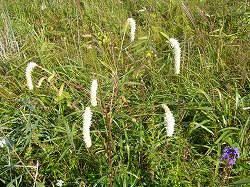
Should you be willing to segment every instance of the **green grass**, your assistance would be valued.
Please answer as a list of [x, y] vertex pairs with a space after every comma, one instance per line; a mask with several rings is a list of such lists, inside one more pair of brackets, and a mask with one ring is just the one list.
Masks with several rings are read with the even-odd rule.
[[[2, 16], [0, 20], [1, 29], [0, 38], [5, 51], [1, 51], [0, 60], [0, 136], [9, 142], [0, 151], [0, 180], [4, 186], [56, 186], [57, 180], [64, 180], [64, 186], [210, 186], [249, 185], [250, 167], [250, 145], [249, 141], [250, 121], [249, 114], [250, 100], [249, 52], [250, 8], [247, 0], [237, 1], [218, 0], [214, 1], [199, 0], [181, 1], [148, 0], [102, 1], [91, 0], [81, 1], [42, 1], [34, 0], [24, 1], [6, 0], [0, 2]], [[92, 108], [93, 116], [91, 131], [92, 147], [86, 148], [82, 134], [82, 115], [86, 107], [90, 106], [89, 91], [92, 79], [98, 79], [98, 107]], [[32, 61], [55, 75], [50, 83], [45, 80], [40, 88], [35, 88], [31, 91], [26, 87], [25, 71], [27, 64]], [[225, 163], [219, 159], [225, 146], [239, 147], [241, 156], [228, 174], [225, 170]], [[171, 47], [165, 36], [178, 39], [182, 50], [181, 63], [181, 72], [178, 76], [174, 74], [174, 59]], [[165, 102], [174, 114], [176, 122], [174, 136], [170, 138], [166, 134], [164, 124], [164, 112], [161, 106]], [[130, 43], [129, 28], [125, 29], [125, 21], [132, 16], [136, 22], [136, 40]], [[41, 77], [49, 78], [51, 74], [36, 67], [31, 75], [35, 86]], [[147, 57], [148, 52], [152, 52], [155, 56]], [[63, 90], [63, 95], [59, 96], [59, 89]], [[47, 6], [43, 11], [42, 4]]]

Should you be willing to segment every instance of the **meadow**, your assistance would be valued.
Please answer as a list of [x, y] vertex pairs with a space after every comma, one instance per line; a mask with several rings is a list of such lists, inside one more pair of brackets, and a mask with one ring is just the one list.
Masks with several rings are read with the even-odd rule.
[[[101, 0], [1, 0], [0, 5], [1, 10], [0, 25], [0, 143], [0, 186], [16, 187], [85, 186], [136, 187], [149, 186], [164, 187], [249, 186], [250, 182], [250, 42], [250, 3], [246, 0], [217, 0], [213, 1], [203, 0]], [[90, 128], [91, 146], [86, 144], [83, 137], [83, 117], [86, 107], [90, 107], [92, 114], [92, 123]], [[171, 137], [166, 132], [163, 104], [167, 105], [175, 119], [174, 133]], [[170, 37], [178, 40], [181, 51], [180, 74], [175, 74], [175, 59], [173, 49], [169, 41]], [[28, 89], [26, 77], [27, 66], [31, 61], [37, 65], [32, 72], [33, 89]], [[93, 79], [98, 81], [97, 98], [97, 106], [91, 106], [90, 93]], [[133, 18], [136, 24], [135, 39], [131, 41], [130, 27], [126, 23], [127, 18]], [[226, 152], [229, 148], [233, 149], [230, 153]]]

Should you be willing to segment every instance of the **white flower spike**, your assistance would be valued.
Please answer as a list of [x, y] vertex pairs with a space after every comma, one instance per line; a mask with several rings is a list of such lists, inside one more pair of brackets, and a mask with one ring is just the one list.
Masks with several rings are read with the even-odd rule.
[[131, 42], [133, 42], [135, 38], [136, 24], [134, 19], [132, 18], [128, 18], [126, 22], [127, 25], [130, 25], [131, 31], [130, 36]]
[[180, 73], [180, 69], [181, 53], [181, 49], [179, 45], [179, 43], [176, 39], [172, 38], [170, 38], [169, 41], [174, 50], [175, 66], [175, 74], [179, 74]]
[[84, 141], [86, 145], [88, 148], [91, 147], [92, 143], [91, 144], [90, 130], [92, 117], [92, 113], [90, 107], [86, 107], [85, 111], [83, 115], [83, 135]]
[[175, 121], [174, 117], [172, 113], [168, 107], [167, 105], [163, 104], [162, 103], [162, 107], [165, 111], [164, 118], [165, 126], [167, 134], [167, 136], [172, 137], [174, 132]]
[[91, 96], [91, 104], [93, 107], [97, 106], [97, 101], [96, 97], [98, 84], [96, 79], [95, 78], [92, 82], [91, 89], [90, 98]]
[[62, 180], [57, 180], [56, 186], [61, 187], [63, 185], [64, 181]]
[[27, 85], [30, 90], [34, 89], [33, 88], [33, 86], [31, 74], [33, 70], [37, 65], [36, 63], [32, 62], [31, 62], [27, 65], [26, 70], [26, 75]]

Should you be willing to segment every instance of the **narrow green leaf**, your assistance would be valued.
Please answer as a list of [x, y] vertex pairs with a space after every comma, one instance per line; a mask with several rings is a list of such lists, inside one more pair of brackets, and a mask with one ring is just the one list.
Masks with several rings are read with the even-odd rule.
[[166, 34], [162, 32], [159, 33], [164, 37], [169, 40], [170, 37]]
[[246, 184], [250, 184], [250, 178], [248, 179], [244, 179], [237, 181], [231, 184], [234, 185], [239, 185]]
[[42, 182], [43, 183], [39, 182], [36, 182], [36, 187], [45, 187], [45, 184]]

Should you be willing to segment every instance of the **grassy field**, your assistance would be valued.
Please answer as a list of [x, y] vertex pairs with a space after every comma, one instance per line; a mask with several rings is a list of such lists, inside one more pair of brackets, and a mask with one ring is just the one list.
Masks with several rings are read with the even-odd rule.
[[[0, 186], [16, 187], [37, 186], [61, 186], [58, 182], [62, 179], [64, 186], [113, 186], [123, 187], [156, 186], [163, 187], [196, 186], [200, 187], [211, 186], [248, 186], [250, 182], [250, 45], [250, 6], [248, 0], [185, 0], [181, 1], [173, 0], [51, 0], [1, 0], [0, 5], [1, 11], [0, 58], [0, 139], [3, 143], [0, 149]], [[83, 114], [86, 107], [90, 107], [93, 114], [90, 132], [92, 146], [88, 148], [83, 140]], [[173, 137], [168, 137], [166, 133], [162, 104], [166, 104], [173, 113], [176, 123]], [[174, 54], [168, 38], [174, 38], [179, 41], [181, 50], [181, 63], [180, 74], [176, 75], [174, 71]], [[229, 165], [228, 159], [220, 160], [224, 148], [228, 146], [239, 149], [240, 156], [234, 165]], [[34, 89], [29, 91], [26, 81], [25, 72], [28, 62], [34, 62], [40, 67], [35, 67], [32, 73]], [[90, 88], [93, 79], [98, 79], [97, 107], [92, 107], [90, 101]], [[127, 18], [133, 18], [136, 23], [135, 41], [130, 42], [130, 28], [126, 24]], [[40, 88], [36, 87], [40, 79], [45, 78]]]

